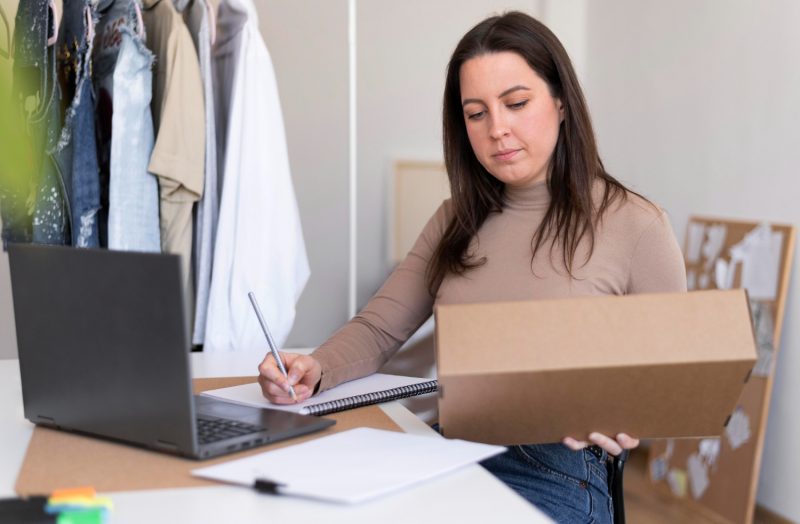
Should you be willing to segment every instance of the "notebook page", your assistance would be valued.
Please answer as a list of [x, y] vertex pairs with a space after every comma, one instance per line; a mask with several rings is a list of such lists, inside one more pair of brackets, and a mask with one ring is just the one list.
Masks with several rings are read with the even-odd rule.
[[346, 382], [309, 399], [302, 403], [286, 405], [277, 405], [264, 398], [258, 383], [254, 383], [207, 391], [200, 394], [244, 405], [299, 413], [303, 408], [312, 405], [379, 391], [426, 382], [433, 379], [390, 375], [376, 373], [366, 377]]

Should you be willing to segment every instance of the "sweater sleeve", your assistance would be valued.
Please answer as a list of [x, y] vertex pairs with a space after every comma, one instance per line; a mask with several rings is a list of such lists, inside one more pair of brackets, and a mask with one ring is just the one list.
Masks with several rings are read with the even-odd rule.
[[662, 211], [659, 215], [654, 218], [641, 234], [632, 255], [629, 275], [628, 294], [641, 293], [652, 293], [685, 292], [687, 288], [685, 267], [682, 253], [674, 234], [666, 213]]
[[312, 355], [321, 363], [323, 373], [319, 391], [324, 391], [341, 383], [375, 373], [431, 315], [434, 299], [429, 293], [425, 277], [428, 263], [442, 236], [449, 218], [449, 200], [443, 203], [429, 221], [405, 258], [394, 270], [380, 289], [357, 315], [318, 348]]

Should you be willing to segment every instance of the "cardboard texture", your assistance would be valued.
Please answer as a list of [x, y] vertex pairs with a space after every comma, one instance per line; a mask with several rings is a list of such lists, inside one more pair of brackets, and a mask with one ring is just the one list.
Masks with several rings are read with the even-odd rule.
[[[35, 428], [16, 482], [15, 491], [20, 495], [45, 494], [57, 489], [71, 486], [90, 485], [100, 492], [107, 492], [216, 485], [214, 482], [191, 476], [191, 470], [299, 443], [308, 440], [358, 427], [369, 427], [394, 431], [402, 431], [377, 405], [339, 413], [326, 417], [335, 419], [337, 423], [323, 431], [206, 461], [186, 459], [114, 442], [41, 427]], [[196, 392], [254, 382], [256, 377], [234, 377], [215, 379], [194, 379], [194, 388]]]
[[[772, 349], [772, 363], [766, 376], [753, 376], [746, 385], [736, 407], [749, 419], [749, 438], [734, 450], [728, 437], [724, 436], [720, 439], [719, 453], [713, 463], [704, 460], [703, 465], [708, 481], [706, 488], [695, 492], [690, 490], [679, 500], [703, 513], [711, 512], [721, 520], [734, 523], [753, 523], [762, 451], [766, 429], [773, 382], [780, 345], [780, 338], [789, 286], [796, 229], [788, 225], [770, 224], [771, 231], [782, 233], [783, 243], [779, 258], [778, 276], [774, 300], [758, 300], [773, 319], [771, 343]], [[687, 234], [686, 264], [687, 274], [703, 275], [712, 273], [718, 259], [729, 261], [731, 257], [731, 248], [741, 242], [763, 223], [725, 220], [716, 218], [690, 217], [688, 229], [705, 229], [705, 234], [700, 239], [703, 250], [692, 249]], [[690, 457], [699, 453], [700, 439], [681, 439], [673, 442], [657, 441], [651, 444], [649, 454], [650, 470], [658, 462], [665, 471], [686, 470]], [[705, 249], [711, 242], [710, 228], [725, 228], [725, 237], [716, 250]], [[666, 480], [652, 479], [656, 488], [666, 496], [676, 497]], [[738, 268], [731, 286], [737, 288], [742, 286], [742, 270]], [[708, 287], [716, 287], [716, 278], [708, 278]], [[698, 286], [705, 279], [697, 278]]]
[[742, 290], [599, 297], [558, 300], [439, 306], [436, 310], [440, 424], [445, 436], [495, 444], [524, 444], [557, 442], [567, 435], [585, 439], [592, 430], [612, 435], [622, 432], [643, 438], [720, 435], [755, 362], [756, 352], [746, 293]]

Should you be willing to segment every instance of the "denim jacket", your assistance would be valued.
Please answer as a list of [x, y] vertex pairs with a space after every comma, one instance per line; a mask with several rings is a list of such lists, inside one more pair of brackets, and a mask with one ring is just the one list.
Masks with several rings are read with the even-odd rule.
[[143, 29], [133, 0], [117, 0], [105, 8], [101, 4], [94, 56], [94, 78], [98, 99], [101, 145], [101, 168], [108, 182], [108, 211], [107, 246], [113, 249], [157, 252], [161, 250], [159, 222], [159, 200], [157, 179], [147, 169], [154, 143], [153, 123], [150, 108], [152, 93], [152, 74], [153, 56], [143, 43]]
[[66, 108], [66, 113], [58, 142], [51, 153], [64, 186], [71, 222], [71, 243], [78, 247], [98, 247], [98, 212], [100, 205], [100, 186], [96, 146], [94, 97], [91, 82], [91, 65], [92, 41], [88, 38], [94, 30], [94, 15], [89, 0], [64, 0], [64, 9], [57, 47], [57, 59], [60, 85]]

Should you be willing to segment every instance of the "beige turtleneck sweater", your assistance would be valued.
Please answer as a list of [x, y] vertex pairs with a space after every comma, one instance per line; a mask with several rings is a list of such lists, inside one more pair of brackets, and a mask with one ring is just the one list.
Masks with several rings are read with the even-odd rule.
[[[320, 392], [343, 382], [364, 376], [377, 371], [432, 313], [437, 304], [549, 299], [597, 295], [619, 295], [650, 292], [686, 292], [686, 279], [683, 258], [665, 212], [630, 192], [625, 200], [618, 199], [611, 205], [597, 226], [592, 257], [585, 263], [589, 246], [588, 237], [583, 238], [576, 252], [572, 278], [562, 263], [561, 247], [558, 243], [550, 255], [549, 242], [544, 243], [531, 264], [531, 240], [547, 209], [550, 199], [545, 182], [523, 188], [506, 186], [504, 211], [489, 215], [470, 245], [476, 260], [486, 257], [485, 264], [462, 275], [447, 275], [432, 298], [428, 292], [425, 275], [428, 262], [452, 215], [451, 201], [445, 201], [429, 221], [410, 252], [364, 309], [312, 354], [321, 362], [323, 373]], [[602, 182], [597, 182], [595, 196], [602, 195]]]

